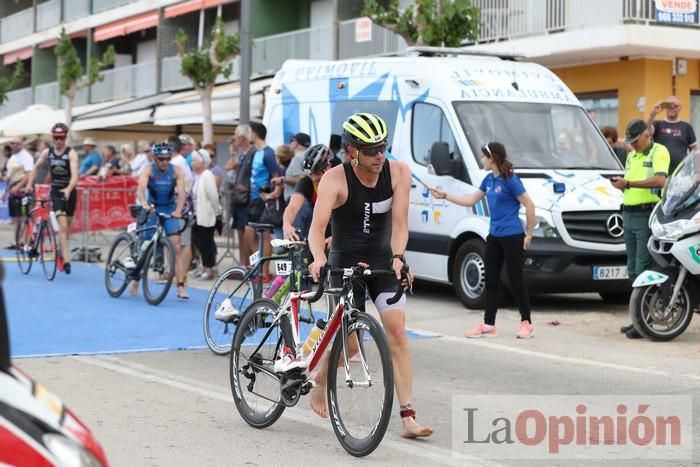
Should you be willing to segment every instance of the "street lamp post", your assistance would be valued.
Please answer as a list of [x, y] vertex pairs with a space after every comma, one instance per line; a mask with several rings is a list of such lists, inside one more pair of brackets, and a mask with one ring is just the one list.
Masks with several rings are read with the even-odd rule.
[[240, 47], [241, 61], [240, 94], [240, 105], [239, 124], [245, 124], [249, 123], [250, 117], [250, 85], [251, 63], [251, 45], [252, 41], [250, 29], [251, 15], [251, 7], [250, 0], [241, 0], [240, 13], [241, 37], [241, 49]]

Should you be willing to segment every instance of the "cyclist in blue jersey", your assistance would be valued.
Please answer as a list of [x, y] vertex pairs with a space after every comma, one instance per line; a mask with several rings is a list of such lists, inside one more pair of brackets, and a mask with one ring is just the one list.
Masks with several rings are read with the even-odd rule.
[[[152, 204], [156, 211], [174, 217], [165, 222], [165, 231], [174, 246], [176, 254], [176, 272], [177, 294], [178, 298], [185, 299], [189, 298], [185, 290], [185, 275], [187, 270], [182, 260], [181, 247], [179, 232], [181, 228], [181, 217], [186, 198], [184, 174], [181, 168], [170, 163], [174, 148], [166, 141], [153, 145], [152, 151], [155, 161], [144, 168], [139, 178], [138, 197], [145, 209], [149, 209]], [[146, 225], [155, 225], [158, 217], [150, 216]], [[132, 280], [131, 291], [134, 296], [137, 292], [138, 284]]]

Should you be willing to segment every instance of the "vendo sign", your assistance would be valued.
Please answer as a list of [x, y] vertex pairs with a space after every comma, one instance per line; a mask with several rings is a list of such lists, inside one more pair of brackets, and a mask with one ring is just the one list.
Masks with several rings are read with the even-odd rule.
[[698, 20], [697, 9], [697, 0], [655, 0], [656, 14], [656, 20], [659, 22], [683, 24], [697, 24]]

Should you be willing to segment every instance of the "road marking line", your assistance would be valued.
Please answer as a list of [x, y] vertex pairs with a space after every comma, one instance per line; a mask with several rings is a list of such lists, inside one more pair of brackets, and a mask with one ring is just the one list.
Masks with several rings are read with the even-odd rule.
[[533, 350], [512, 347], [507, 345], [484, 341], [483, 339], [473, 339], [436, 333], [431, 331], [419, 329], [411, 329], [409, 330], [453, 342], [487, 348], [494, 350], [503, 351], [545, 359], [581, 365], [585, 365], [625, 371], [637, 373], [672, 378], [682, 377], [696, 381], [700, 381], [700, 375], [670, 373], [665, 371], [642, 368], [628, 365], [596, 361], [586, 358], [570, 357]]
[[[71, 358], [79, 362], [147, 381], [153, 382], [227, 403], [235, 404], [230, 393], [221, 392], [218, 387], [189, 378], [170, 374], [139, 363], [131, 362], [117, 357], [95, 356], [76, 356]], [[502, 464], [456, 453], [448, 449], [399, 439], [393, 439], [385, 437], [380, 445], [390, 449], [426, 459], [450, 465], [461, 464], [466, 461], [471, 465], [482, 466], [504, 467]], [[291, 421], [303, 423], [332, 433], [333, 429], [328, 421], [324, 421], [310, 413], [298, 410], [291, 412], [286, 410], [282, 416]]]

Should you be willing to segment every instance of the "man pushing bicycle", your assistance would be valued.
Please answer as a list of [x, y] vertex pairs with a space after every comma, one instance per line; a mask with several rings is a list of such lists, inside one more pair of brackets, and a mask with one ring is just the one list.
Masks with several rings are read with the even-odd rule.
[[[388, 136], [387, 125], [379, 116], [367, 113], [360, 113], [351, 116], [343, 125], [345, 142], [352, 160], [328, 171], [320, 182], [309, 235], [309, 244], [314, 260], [308, 269], [316, 282], [324, 265], [328, 262], [334, 267], [347, 267], [364, 264], [371, 268], [392, 269], [396, 274], [396, 279], [389, 277], [373, 277], [365, 282], [370, 296], [379, 312], [391, 349], [395, 384], [403, 427], [402, 436], [406, 438], [427, 437], [433, 433], [432, 428], [417, 424], [412, 400], [412, 364], [405, 328], [406, 301], [404, 296], [393, 306], [386, 302], [394, 295], [397, 280], [401, 280], [401, 270], [405, 264], [404, 252], [408, 241], [408, 211], [411, 176], [407, 165], [398, 161], [387, 161], [385, 156]], [[328, 363], [324, 361], [314, 379], [316, 385], [311, 394], [311, 407], [319, 416], [328, 417], [325, 382]], [[325, 233], [328, 222], [332, 223], [333, 238], [329, 259], [325, 253]], [[355, 306], [361, 309], [364, 305], [361, 299]]]
[[[158, 212], [173, 216], [165, 222], [165, 230], [175, 249], [176, 263], [175, 267], [178, 299], [188, 299], [185, 289], [185, 281], [187, 269], [182, 260], [181, 247], [179, 233], [181, 229], [181, 218], [186, 199], [184, 174], [181, 168], [172, 164], [173, 147], [168, 141], [153, 145], [152, 151], [155, 161], [144, 168], [139, 178], [138, 193], [138, 198], [145, 210], [150, 210], [152, 204]], [[132, 295], [136, 295], [138, 288], [137, 281], [132, 281], [131, 288]], [[156, 219], [151, 217], [150, 221], [155, 225]]]

